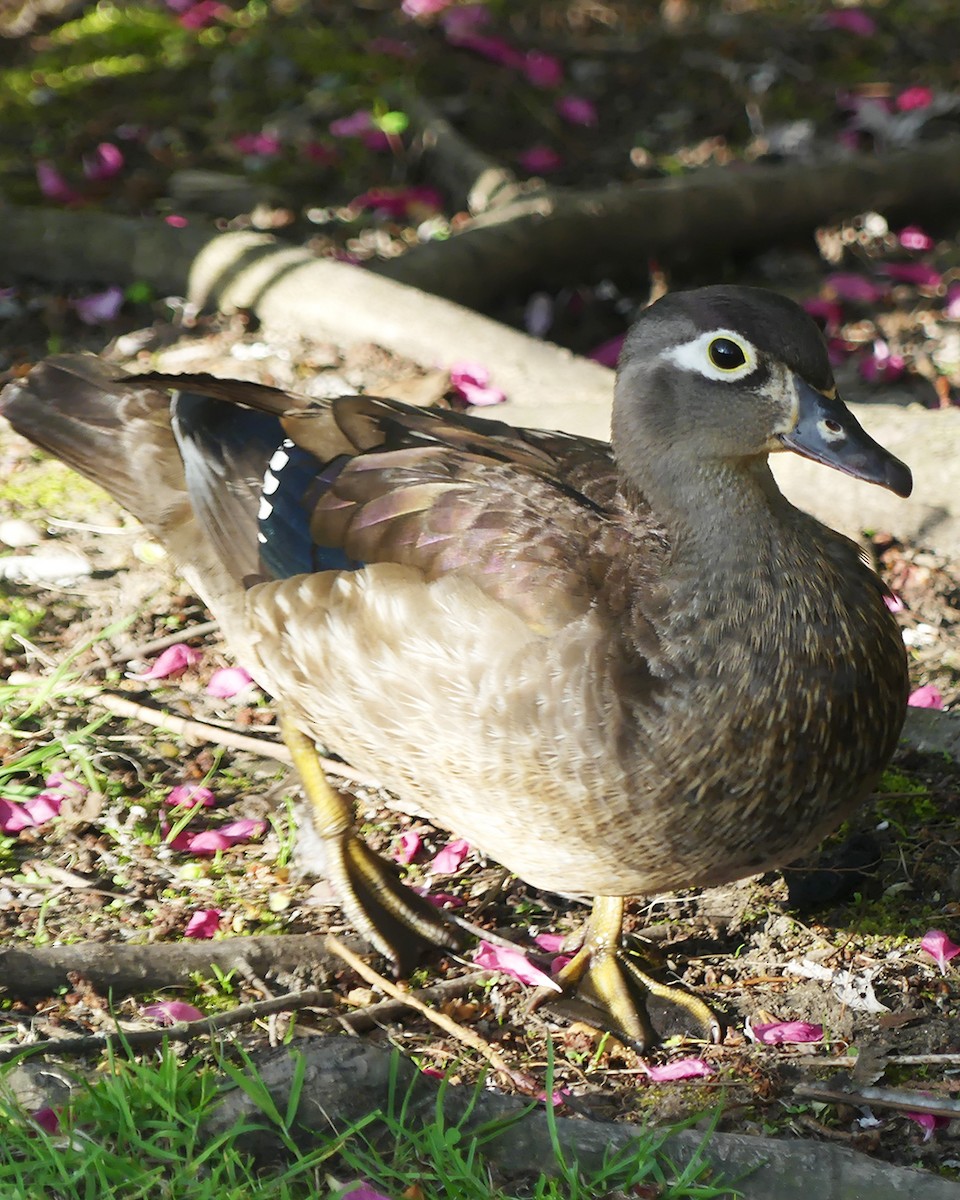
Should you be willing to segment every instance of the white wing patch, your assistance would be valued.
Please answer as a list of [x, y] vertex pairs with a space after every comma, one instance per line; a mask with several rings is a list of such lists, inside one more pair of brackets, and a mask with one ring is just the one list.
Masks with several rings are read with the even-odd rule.
[[[751, 374], [757, 367], [758, 357], [754, 346], [740, 334], [724, 328], [718, 328], [701, 334], [694, 340], [671, 347], [661, 353], [660, 357], [672, 363], [681, 369], [719, 382], [738, 382]], [[719, 338], [727, 339], [740, 347], [744, 354], [745, 362], [735, 369], [727, 370], [718, 367], [712, 362], [708, 352], [710, 344]]]

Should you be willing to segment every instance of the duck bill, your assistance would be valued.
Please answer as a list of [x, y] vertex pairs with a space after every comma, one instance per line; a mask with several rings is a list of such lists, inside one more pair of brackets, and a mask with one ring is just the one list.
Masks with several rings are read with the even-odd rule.
[[913, 487], [910, 468], [869, 436], [838, 395], [828, 396], [816, 390], [800, 378], [794, 376], [798, 405], [798, 417], [793, 430], [777, 435], [783, 447], [803, 456], [836, 469], [855, 478], [880, 485], [903, 497], [909, 496]]

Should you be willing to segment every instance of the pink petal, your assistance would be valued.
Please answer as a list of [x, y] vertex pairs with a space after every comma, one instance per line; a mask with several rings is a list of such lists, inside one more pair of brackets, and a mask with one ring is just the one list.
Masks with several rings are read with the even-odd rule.
[[600, 344], [592, 349], [587, 356], [591, 359], [601, 364], [612, 368], [616, 366], [627, 334], [622, 333]]
[[441, 908], [446, 907], [455, 908], [464, 907], [466, 903], [462, 898], [454, 895], [442, 892], [432, 892], [425, 888], [416, 888], [417, 893], [421, 895], [426, 901], [436, 907]]
[[522, 69], [524, 74], [530, 83], [539, 88], [552, 88], [557, 87], [563, 82], [564, 70], [560, 61], [554, 56], [530, 49], [526, 54]]
[[212, 938], [219, 928], [222, 915], [221, 910], [215, 909], [196, 910], [191, 916], [184, 931], [184, 937], [199, 939], [207, 939]]
[[843, 319], [843, 311], [838, 301], [819, 298], [812, 298], [802, 302], [803, 309], [813, 318], [821, 322], [824, 328], [832, 330], [837, 328]]
[[43, 792], [23, 802], [23, 807], [33, 825], [40, 826], [59, 814], [62, 801], [60, 797], [50, 792]]
[[841, 9], [832, 11], [824, 15], [823, 24], [828, 28], [845, 31], [864, 38], [873, 36], [877, 30], [876, 22], [871, 16], [859, 9]]
[[490, 374], [486, 367], [480, 364], [461, 362], [451, 367], [451, 386], [466, 403], [476, 406], [486, 406], [502, 403], [506, 398], [502, 391], [489, 385]]
[[374, 128], [365, 132], [360, 135], [360, 139], [365, 147], [372, 152], [383, 152], [391, 150], [391, 140], [387, 133], [380, 129]]
[[483, 968], [497, 970], [530, 986], [544, 986], [559, 992], [561, 988], [551, 978], [529, 961], [523, 953], [515, 949], [482, 942], [474, 954], [474, 963]]
[[350, 202], [350, 207], [356, 209], [369, 209], [396, 218], [403, 218], [413, 210], [441, 211], [443, 204], [443, 198], [437, 190], [428, 186], [404, 188], [374, 188], [355, 197]]
[[885, 605], [889, 611], [895, 613], [904, 611], [906, 606], [901, 598], [888, 590], [883, 594], [883, 600]]
[[897, 109], [902, 112], [929, 107], [933, 101], [934, 95], [931, 88], [923, 86], [915, 86], [906, 89], [898, 95], [895, 102]]
[[564, 935], [547, 933], [540, 933], [533, 938], [535, 944], [547, 953], [556, 953], [561, 950], [565, 940]]
[[67, 205], [76, 203], [82, 199], [81, 195], [71, 186], [53, 163], [45, 160], [39, 160], [35, 166], [35, 171], [38, 185], [42, 195], [47, 199], [59, 204]]
[[174, 849], [183, 850], [197, 855], [214, 854], [229, 848], [233, 844], [229, 837], [217, 830], [205, 830], [195, 833], [185, 831], [177, 836], [169, 843]]
[[548, 174], [559, 170], [563, 165], [564, 160], [555, 150], [545, 144], [536, 144], [517, 154], [517, 161], [524, 170], [532, 174]]
[[445, 31], [448, 43], [457, 48], [470, 51], [499, 65], [515, 69], [523, 69], [525, 62], [524, 54], [501, 37], [479, 34], [472, 32], [462, 32], [455, 26], [445, 25]]
[[231, 845], [250, 840], [260, 836], [265, 832], [266, 822], [258, 819], [242, 818], [222, 826], [219, 831], [220, 835], [228, 839]]
[[170, 790], [164, 801], [167, 805], [187, 808], [204, 807], [211, 807], [215, 805], [216, 798], [212, 790], [205, 786], [193, 784], [176, 785]]
[[114, 177], [122, 170], [124, 163], [124, 157], [122, 151], [112, 143], [102, 142], [95, 149], [92, 155], [83, 158], [83, 169], [85, 177], [94, 182], [102, 182]]
[[123, 290], [116, 286], [112, 286], [100, 292], [70, 301], [71, 306], [83, 323], [90, 325], [107, 323], [115, 319], [119, 313], [124, 301]]
[[183, 28], [194, 31], [202, 29], [229, 14], [230, 10], [218, 0], [200, 0], [184, 11], [178, 19], [179, 23]]
[[58, 1110], [48, 1107], [43, 1107], [30, 1114], [31, 1120], [45, 1132], [51, 1135], [57, 1134], [60, 1129], [60, 1120]]
[[552, 960], [550, 970], [551, 975], [555, 977], [559, 975], [564, 968], [572, 959], [573, 955], [564, 955], [562, 954], [557, 956]]
[[7, 834], [14, 834], [25, 828], [34, 827], [35, 823], [31, 818], [23, 803], [5, 798], [0, 798], [0, 832]]
[[825, 288], [840, 300], [868, 304], [875, 303], [886, 295], [886, 287], [862, 275], [850, 272], [836, 272], [828, 275], [824, 281]]
[[919, 287], [935, 289], [942, 283], [942, 275], [933, 267], [923, 263], [889, 263], [884, 265], [883, 270], [894, 280]]
[[600, 123], [597, 110], [591, 101], [583, 97], [569, 94], [557, 98], [554, 105], [559, 116], [570, 124], [585, 127], [595, 127]]
[[282, 148], [280, 140], [277, 136], [261, 132], [257, 133], [238, 135], [232, 138], [232, 144], [241, 154], [262, 157], [273, 157], [279, 154]]
[[176, 214], [171, 214], [164, 217], [164, 222], [174, 228], [183, 228], [189, 226], [189, 221], [186, 217]]
[[861, 376], [869, 382], [894, 382], [904, 374], [905, 368], [905, 361], [902, 356], [891, 353], [887, 344], [883, 339], [876, 339], [874, 343], [870, 354], [861, 358], [858, 365]]
[[658, 1082], [709, 1076], [715, 1073], [715, 1069], [703, 1059], [697, 1058], [685, 1058], [660, 1066], [651, 1066], [641, 1063], [643, 1069], [651, 1080]]
[[492, 14], [486, 4], [475, 3], [455, 7], [444, 13], [441, 19], [441, 25], [448, 38], [464, 35], [487, 26], [492, 20]]
[[823, 1026], [800, 1021], [789, 1021], [757, 1025], [748, 1025], [746, 1031], [749, 1037], [763, 1044], [774, 1045], [778, 1044], [816, 1042], [823, 1039]]
[[218, 698], [231, 698], [247, 688], [253, 681], [251, 675], [242, 667], [221, 668], [213, 673], [205, 690], [207, 695]]
[[402, 0], [401, 10], [404, 15], [411, 18], [431, 16], [441, 12], [451, 4], [453, 0]]
[[924, 1142], [930, 1141], [935, 1131], [947, 1127], [951, 1121], [945, 1116], [919, 1112], [904, 1112], [907, 1118], [921, 1126], [924, 1130]]
[[945, 315], [951, 319], [960, 320], [960, 284], [953, 284], [948, 288], [945, 309]]
[[398, 838], [398, 845], [393, 854], [394, 860], [401, 864], [406, 865], [412, 862], [421, 849], [422, 839], [418, 833], [411, 831], [406, 831]]
[[372, 116], [368, 110], [357, 110], [351, 115], [333, 120], [328, 127], [330, 134], [335, 137], [342, 138], [358, 137], [374, 128]]
[[441, 874], [453, 874], [457, 872], [470, 852], [470, 845], [466, 840], [460, 839], [449, 843], [435, 855], [429, 867], [431, 872]]
[[928, 684], [920, 687], [911, 692], [907, 702], [909, 706], [923, 708], [942, 710], [944, 706], [942, 695], [936, 685]]
[[[570, 1096], [571, 1092], [569, 1088], [562, 1088], [554, 1091], [549, 1098], [550, 1105], [555, 1108], [562, 1106], [566, 1102], [566, 1098]], [[548, 1103], [548, 1098], [545, 1091], [541, 1091], [537, 1096], [538, 1100], [544, 1103]]]
[[165, 1001], [143, 1007], [142, 1012], [143, 1017], [153, 1018], [159, 1026], [168, 1026], [180, 1021], [188, 1022], [203, 1019], [205, 1015], [194, 1006], [185, 1002], [177, 1001]]
[[200, 651], [181, 643], [177, 643], [164, 650], [158, 657], [147, 672], [133, 677], [144, 680], [164, 678], [181, 674], [184, 670], [200, 661], [202, 655]]
[[934, 958], [940, 968], [942, 974], [946, 974], [946, 963], [960, 953], [960, 947], [953, 943], [943, 931], [933, 929], [924, 934], [920, 944], [921, 949]]
[[392, 1200], [392, 1198], [387, 1196], [380, 1192], [370, 1185], [362, 1181], [357, 1181], [355, 1185], [347, 1185], [351, 1190], [339, 1192], [340, 1200]]
[[62, 799], [82, 799], [89, 790], [85, 785], [67, 777], [63, 771], [56, 771], [49, 774], [45, 780], [44, 794], [55, 795]]
[[918, 227], [914, 226], [908, 226], [901, 230], [898, 236], [899, 244], [906, 249], [920, 251], [927, 251], [933, 249], [934, 245], [933, 238]]

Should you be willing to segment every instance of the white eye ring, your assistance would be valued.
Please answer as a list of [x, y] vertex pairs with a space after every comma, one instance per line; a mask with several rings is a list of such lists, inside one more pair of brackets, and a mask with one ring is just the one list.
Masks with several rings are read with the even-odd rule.
[[[752, 373], [757, 367], [757, 352], [751, 343], [733, 331], [721, 328], [709, 331], [688, 342], [674, 347], [664, 352], [662, 356], [680, 368], [716, 381], [729, 382], [741, 380]], [[737, 365], [726, 368], [716, 364], [711, 355], [711, 349], [717, 341], [729, 342], [742, 352], [743, 361]]]

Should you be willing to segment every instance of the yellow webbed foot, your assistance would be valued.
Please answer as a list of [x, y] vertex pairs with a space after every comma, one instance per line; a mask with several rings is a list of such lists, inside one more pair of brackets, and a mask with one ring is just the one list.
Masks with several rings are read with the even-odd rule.
[[549, 988], [538, 989], [531, 1001], [531, 1009], [543, 1006], [608, 1031], [642, 1051], [657, 1040], [647, 1010], [647, 998], [654, 997], [660, 1006], [685, 1010], [679, 1014], [681, 1027], [704, 1040], [718, 1041], [721, 1026], [716, 1016], [702, 1000], [676, 985], [663, 984], [621, 948], [624, 901], [619, 897], [597, 897], [584, 930], [582, 943], [574, 956], [557, 975], [556, 981], [561, 988], [561, 998]]
[[297, 769], [309, 807], [313, 827], [322, 844], [326, 875], [337, 893], [349, 922], [393, 963], [398, 976], [410, 973], [427, 944], [449, 949], [458, 949], [463, 942], [458, 930], [444, 918], [443, 913], [404, 884], [394, 866], [370, 849], [355, 833], [352, 807], [327, 780], [312, 740], [286, 718], [281, 718], [281, 730]]

